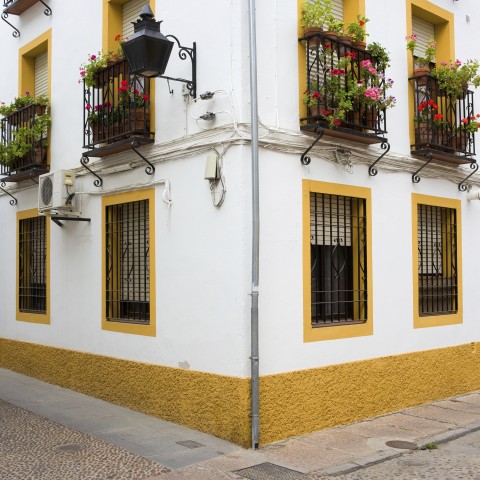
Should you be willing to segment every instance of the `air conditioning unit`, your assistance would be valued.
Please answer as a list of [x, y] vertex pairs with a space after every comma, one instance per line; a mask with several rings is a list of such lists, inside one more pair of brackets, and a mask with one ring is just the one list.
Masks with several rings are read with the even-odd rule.
[[40, 213], [49, 213], [66, 215], [69, 214], [80, 214], [80, 208], [79, 201], [75, 194], [75, 174], [67, 170], [59, 170], [45, 174], [39, 176], [38, 203], [38, 209]]

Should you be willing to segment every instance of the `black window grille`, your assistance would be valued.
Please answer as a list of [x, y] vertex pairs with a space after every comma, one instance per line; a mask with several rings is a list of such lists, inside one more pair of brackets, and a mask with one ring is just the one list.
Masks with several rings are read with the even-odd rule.
[[418, 204], [418, 268], [419, 308], [421, 316], [456, 313], [458, 308], [457, 257], [457, 225], [455, 209], [428, 205]]
[[149, 233], [149, 200], [144, 200], [106, 206], [106, 248], [106, 314], [107, 320], [141, 324], [150, 324], [150, 256]]
[[46, 313], [46, 282], [47, 278], [46, 265], [47, 240], [46, 237], [46, 217], [36, 217], [19, 220], [19, 282], [18, 290], [19, 302], [19, 310], [24, 312], [35, 313]]
[[310, 198], [311, 289], [311, 313], [313, 326], [324, 326], [336, 324], [344, 324], [361, 323], [367, 321], [367, 232], [366, 203], [365, 199], [311, 192]]

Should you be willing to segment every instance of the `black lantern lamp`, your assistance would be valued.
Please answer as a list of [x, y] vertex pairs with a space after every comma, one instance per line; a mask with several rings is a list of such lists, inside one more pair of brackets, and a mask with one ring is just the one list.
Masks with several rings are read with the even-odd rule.
[[[171, 35], [164, 36], [160, 31], [160, 25], [161, 21], [156, 22], [153, 13], [148, 3], [143, 8], [140, 14], [140, 19], [133, 23], [134, 29], [134, 34], [126, 41], [122, 43], [122, 48], [130, 69], [131, 73], [147, 77], [160, 77], [185, 83], [190, 94], [195, 97], [196, 91], [196, 45], [194, 41], [193, 48], [183, 47], [175, 36]], [[167, 66], [174, 44], [175, 43], [167, 38], [173, 38], [176, 42], [179, 48], [179, 57], [183, 60], [190, 56], [192, 64], [192, 80], [168, 77], [163, 75]]]

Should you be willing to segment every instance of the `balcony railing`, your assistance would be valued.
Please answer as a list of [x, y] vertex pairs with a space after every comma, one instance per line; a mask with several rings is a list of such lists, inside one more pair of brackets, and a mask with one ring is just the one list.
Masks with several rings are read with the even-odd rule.
[[[35, 125], [39, 116], [46, 112], [46, 107], [38, 105], [29, 105], [1, 119], [0, 131], [2, 146], [2, 162], [0, 165], [0, 174], [7, 176], [2, 178], [2, 181], [19, 181], [23, 179], [37, 176], [48, 171], [47, 158], [48, 132], [47, 127], [34, 131]], [[24, 155], [18, 156], [20, 148], [27, 151]], [[19, 146], [18, 144], [20, 137], [26, 146]]]
[[440, 88], [437, 79], [427, 74], [410, 78], [414, 85], [414, 121], [415, 143], [411, 145], [413, 155], [424, 155], [428, 153], [438, 160], [442, 160], [457, 163], [471, 163], [475, 154], [475, 146], [474, 133], [470, 131], [468, 126], [471, 120], [477, 123], [477, 119], [473, 120], [474, 110], [473, 92], [465, 89], [458, 97], [453, 97]]
[[84, 155], [89, 156], [104, 156], [113, 154], [130, 148], [133, 141], [143, 144], [153, 142], [153, 134], [150, 130], [150, 83], [149, 79], [130, 74], [128, 64], [125, 60], [120, 60], [99, 71], [96, 75], [94, 86], [90, 87], [84, 86], [84, 148], [91, 150]]
[[[368, 143], [373, 143], [385, 141], [380, 135], [386, 134], [386, 119], [385, 108], [375, 107], [358, 88], [361, 84], [366, 88], [375, 86], [381, 94], [381, 98], [385, 98], [386, 81], [384, 77], [384, 72], [378, 66], [375, 58], [367, 51], [355, 47], [336, 38], [332, 38], [322, 33], [319, 33], [299, 39], [304, 42], [306, 48], [307, 86], [305, 95], [311, 94], [312, 90], [319, 93], [314, 102], [307, 102], [307, 116], [300, 119], [302, 126], [302, 130], [308, 130], [318, 124], [326, 128], [325, 133], [336, 136], [335, 132], [351, 133], [352, 139]], [[352, 106], [341, 121], [336, 121], [334, 126], [328, 119], [328, 115], [340, 108], [341, 95], [351, 101]], [[369, 60], [376, 73], [374, 83], [373, 76], [365, 77], [365, 62]], [[347, 64], [343, 66], [345, 58], [349, 60]], [[337, 68], [340, 64], [344, 68]]]

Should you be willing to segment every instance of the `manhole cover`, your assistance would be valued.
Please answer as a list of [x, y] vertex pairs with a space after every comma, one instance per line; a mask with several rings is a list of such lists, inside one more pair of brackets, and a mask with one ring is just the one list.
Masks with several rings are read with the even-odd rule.
[[235, 471], [232, 473], [242, 476], [251, 480], [307, 480], [307, 477], [302, 473], [269, 463], [263, 463], [251, 467]]
[[70, 452], [75, 452], [80, 451], [84, 449], [84, 445], [80, 444], [62, 444], [64, 445], [59, 445], [55, 447], [55, 450], [59, 451]]
[[187, 440], [185, 441], [181, 441], [175, 442], [178, 444], [187, 448], [192, 449], [203, 447], [206, 446], [198, 442], [191, 440]]
[[397, 440], [393, 440], [391, 441], [387, 441], [385, 444], [390, 447], [398, 449], [408, 449], [412, 450], [417, 449], [417, 445], [415, 443], [406, 441]]

